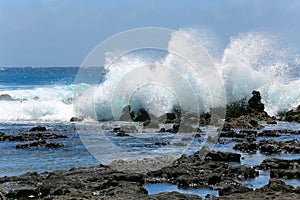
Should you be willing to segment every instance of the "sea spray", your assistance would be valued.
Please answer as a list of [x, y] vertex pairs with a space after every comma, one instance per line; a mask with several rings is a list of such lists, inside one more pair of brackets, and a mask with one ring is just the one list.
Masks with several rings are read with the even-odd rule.
[[[192, 49], [181, 49], [182, 42], [174, 33], [174, 37], [170, 38], [168, 51], [155, 50], [145, 50], [127, 54], [111, 62], [114, 57], [112, 52], [107, 52], [106, 57], [108, 65], [104, 65], [104, 74], [100, 74], [101, 78], [97, 85], [81, 84], [67, 84], [62, 85], [58, 82], [46, 85], [39, 85], [36, 78], [34, 86], [13, 86], [14, 82], [5, 85], [1, 81], [0, 94], [8, 94], [15, 99], [27, 99], [23, 101], [0, 101], [0, 121], [68, 121], [73, 115], [99, 120], [110, 120], [114, 118], [111, 108], [112, 92], [119, 81], [132, 71], [142, 66], [152, 68], [162, 65], [178, 72], [186, 83], [190, 85], [199, 102], [199, 110], [205, 112], [213, 107], [210, 94], [213, 84], [207, 85], [205, 75], [199, 76], [193, 69], [193, 64], [171, 52], [176, 48], [192, 59], [199, 57]], [[213, 37], [209, 37], [200, 30], [193, 28], [186, 28], [178, 32], [188, 35], [191, 39], [200, 43], [211, 55], [215, 49], [223, 52], [221, 58], [214, 56], [213, 60], [222, 78], [226, 93], [227, 101], [232, 102], [245, 98], [250, 98], [251, 90], [260, 90], [266, 110], [271, 115], [294, 108], [300, 104], [300, 75], [299, 57], [295, 56], [293, 61], [285, 59], [287, 54], [291, 57], [288, 47], [278, 44], [278, 39], [271, 34], [256, 32], [245, 33], [230, 37], [230, 42], [224, 50], [220, 50], [218, 44], [210, 41]], [[136, 109], [143, 107], [151, 113], [157, 115], [170, 111], [178, 102], [176, 95], [169, 88], [159, 85], [151, 84], [140, 88], [133, 94], [129, 103]], [[82, 106], [78, 111], [73, 109], [73, 101], [78, 101]], [[52, 70], [49, 68], [34, 69], [42, 74]], [[174, 88], [180, 89], [182, 83], [174, 81]], [[19, 73], [28, 73], [33, 69], [15, 71]], [[125, 104], [119, 104], [118, 109], [120, 114]], [[0, 73], [9, 73], [12, 69], [6, 68]], [[166, 80], [171, 79], [169, 74], [163, 74]], [[90, 75], [94, 76], [93, 69], [88, 69]], [[188, 98], [183, 89], [181, 96]], [[60, 73], [60, 69], [56, 69], [56, 73]], [[73, 68], [73, 73], [77, 72]], [[140, 79], [144, 79], [141, 74]]]
[[[226, 92], [228, 101], [231, 102], [237, 101], [243, 98], [250, 98], [250, 91], [255, 90], [260, 90], [265, 104], [267, 112], [272, 115], [276, 115], [280, 112], [290, 109], [300, 103], [300, 99], [299, 80], [300, 77], [293, 77], [291, 73], [288, 74], [290, 66], [286, 63], [285, 54], [286, 50], [277, 43], [277, 39], [272, 35], [264, 33], [246, 33], [232, 38], [228, 46], [224, 51], [222, 59], [217, 65], [221, 71], [226, 87]], [[293, 70], [300, 70], [299, 66]]]

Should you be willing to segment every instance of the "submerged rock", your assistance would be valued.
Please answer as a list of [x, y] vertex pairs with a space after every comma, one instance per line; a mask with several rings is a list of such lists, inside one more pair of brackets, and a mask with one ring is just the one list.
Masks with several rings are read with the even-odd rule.
[[54, 142], [48, 143], [44, 140], [38, 140], [40, 141], [35, 141], [31, 143], [21, 143], [16, 145], [16, 147], [17, 149], [24, 148], [36, 147], [43, 148], [53, 149], [54, 148], [61, 148], [65, 146], [60, 142]]

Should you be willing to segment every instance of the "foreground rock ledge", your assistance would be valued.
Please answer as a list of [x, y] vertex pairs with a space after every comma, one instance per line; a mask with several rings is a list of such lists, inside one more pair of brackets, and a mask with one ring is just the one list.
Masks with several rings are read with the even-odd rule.
[[0, 178], [0, 199], [101, 199], [151, 199], [155, 200], [162, 199], [201, 199], [199, 196], [182, 194], [175, 192], [167, 192], [149, 196], [143, 186], [147, 182], [171, 182], [181, 184], [188, 187], [197, 187], [196, 182], [198, 186], [213, 187], [219, 190], [220, 197], [216, 197], [208, 195], [206, 199], [300, 199], [300, 188], [294, 188], [277, 179], [271, 179], [268, 185], [254, 191], [232, 180], [232, 178], [242, 179], [248, 177], [252, 177], [256, 176], [255, 170], [244, 166], [236, 167], [229, 167], [223, 160], [236, 161], [240, 158], [239, 154], [216, 152], [208, 152], [207, 156], [200, 157], [199, 153], [192, 156], [184, 156], [170, 166], [154, 172], [144, 173], [123, 172], [115, 170], [110, 167], [101, 165], [90, 167], [73, 168], [68, 171], [47, 172], [39, 174], [35, 172], [27, 173], [20, 176]]
[[143, 174], [126, 173], [112, 170], [108, 167], [100, 165], [93, 167], [72, 169], [68, 171], [60, 171], [49, 173], [38, 174], [34, 172], [32, 173], [28, 173], [18, 177], [6, 177], [0, 178], [0, 199], [121, 199], [183, 199], [202, 199], [194, 195], [186, 195], [175, 192], [169, 193], [164, 193], [156, 195], [148, 195], [146, 190], [142, 187], [145, 179]]

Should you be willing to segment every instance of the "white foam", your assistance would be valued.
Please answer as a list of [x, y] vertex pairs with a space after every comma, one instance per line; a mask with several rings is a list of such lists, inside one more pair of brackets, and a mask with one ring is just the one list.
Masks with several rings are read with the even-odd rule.
[[[189, 84], [199, 101], [199, 107], [201, 111], [206, 111], [213, 106], [221, 105], [223, 100], [212, 102], [210, 98], [212, 92], [219, 93], [218, 88], [212, 84], [207, 87], [205, 78], [196, 73], [191, 64], [202, 56], [197, 54], [194, 48], [189, 48], [188, 41], [185, 41], [175, 32], [169, 43], [169, 51], [178, 50], [185, 57], [193, 61], [191, 63], [171, 53], [153, 60], [149, 59], [144, 55], [128, 54], [114, 61], [113, 52], [107, 52], [107, 59], [105, 80], [98, 86], [90, 86], [85, 84], [64, 86], [52, 86], [30, 89], [6, 90], [4, 86], [0, 94], [10, 94], [13, 98], [28, 99], [24, 101], [0, 101], [0, 121], [31, 120], [68, 121], [73, 116], [79, 116], [92, 119], [113, 119], [112, 102], [116, 103], [119, 115], [125, 105], [129, 104], [121, 99], [113, 99], [113, 92], [119, 83], [126, 83], [121, 81], [139, 68], [144, 67], [145, 70], [139, 73], [136, 78], [143, 81], [146, 73], [152, 73], [151, 69], [161, 70], [157, 67], [162, 65], [175, 71], [183, 78], [175, 81], [170, 71], [158, 71], [159, 77], [172, 85], [171, 89], [154, 84], [143, 87], [139, 87], [131, 97], [131, 103], [134, 108], [143, 107], [153, 114], [158, 115], [171, 110], [174, 105], [178, 103], [178, 99], [174, 91], [174, 87], [179, 90], [185, 104], [189, 104], [190, 98], [182, 87], [185, 83]], [[256, 33], [241, 34], [231, 38], [230, 42], [223, 52], [221, 60], [214, 56], [214, 63], [219, 71], [225, 85], [227, 100], [231, 102], [245, 97], [250, 98], [252, 90], [260, 90], [266, 107], [266, 111], [273, 115], [279, 112], [293, 108], [300, 104], [300, 77], [292, 77], [293, 73], [289, 72], [289, 67], [284, 57], [286, 51], [277, 42], [276, 38], [266, 33]], [[209, 37], [198, 29], [189, 28], [178, 31], [187, 35], [192, 39], [200, 43], [211, 54], [213, 50], [212, 45], [217, 45], [215, 41], [209, 42], [215, 38]], [[80, 107], [76, 107], [74, 111], [71, 99], [74, 95]], [[293, 70], [300, 70], [298, 65], [294, 66]], [[295, 57], [295, 62], [299, 63], [299, 57]], [[126, 84], [123, 90], [126, 94]], [[204, 72], [200, 75], [207, 76]], [[34, 100], [36, 96], [40, 99]]]

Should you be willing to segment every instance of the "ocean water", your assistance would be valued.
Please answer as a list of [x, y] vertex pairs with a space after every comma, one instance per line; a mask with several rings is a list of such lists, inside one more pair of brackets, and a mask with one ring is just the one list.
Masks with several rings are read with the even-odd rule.
[[[185, 84], [192, 88], [193, 94], [198, 101], [197, 107], [200, 112], [209, 110], [212, 106], [210, 95], [214, 90], [214, 86], [207, 86], [204, 79], [195, 74], [189, 63], [178, 57], [161, 51], [140, 50], [142, 52], [134, 52], [114, 60], [112, 54], [107, 54], [107, 62], [104, 67], [0, 67], [0, 95], [9, 94], [13, 100], [0, 99], [0, 131], [9, 134], [27, 133], [30, 128], [37, 125], [46, 126], [48, 132], [65, 133], [69, 138], [57, 140], [65, 144], [65, 148], [49, 150], [41, 149], [15, 149], [16, 142], [0, 142], [0, 176], [18, 175], [30, 171], [42, 172], [67, 169], [80, 166], [95, 165], [114, 158], [129, 159], [179, 155], [183, 153], [191, 154], [201, 147], [203, 140], [186, 141], [193, 135], [158, 134], [152, 129], [143, 129], [141, 124], [134, 124], [138, 129], [139, 134], [131, 134], [129, 138], [116, 137], [112, 132], [112, 128], [121, 124], [113, 120], [119, 117], [124, 106], [130, 104], [135, 109], [143, 108], [153, 115], [158, 116], [169, 111], [180, 102], [184, 105], [194, 105], [184, 87]], [[223, 81], [222, 82], [226, 96], [226, 102], [221, 102], [222, 98], [215, 100], [215, 106], [249, 97], [253, 89], [260, 91], [268, 113], [274, 116], [280, 112], [294, 108], [300, 104], [300, 64], [296, 58], [291, 61], [285, 58], [287, 47], [278, 46], [274, 37], [265, 33], [245, 33], [237, 36], [233, 36], [221, 56], [212, 56], [211, 59]], [[209, 37], [191, 29], [179, 30], [204, 46], [202, 47], [211, 55], [215, 55], [210, 45], [216, 45]], [[269, 156], [259, 154], [253, 155], [241, 154], [245, 158], [241, 164], [250, 165], [257, 165]], [[280, 128], [300, 130], [299, 124], [289, 123], [280, 123], [274, 127], [268, 124], [267, 129]], [[145, 74], [166, 80], [168, 87], [147, 82]], [[175, 34], [169, 41], [169, 50], [180, 48], [182, 43]], [[269, 177], [261, 171], [263, 177], [246, 183], [253, 184], [255, 188], [264, 184]], [[211, 145], [215, 150], [232, 151], [233, 143], [226, 145]], [[84, 118], [83, 123], [70, 123], [70, 118], [74, 116]], [[214, 127], [205, 127], [203, 135], [216, 133]], [[152, 144], [161, 141], [171, 142], [166, 147], [156, 146]], [[196, 60], [197, 55], [192, 55], [191, 49], [183, 49], [185, 54], [191, 54], [189, 58]], [[277, 155], [273, 157], [290, 158], [299, 158], [299, 155]], [[86, 81], [78, 80], [78, 70], [85, 75]], [[133, 79], [142, 84], [131, 90]], [[174, 70], [183, 80], [174, 78]], [[161, 66], [172, 69], [172, 74], [165, 70]], [[296, 136], [286, 136], [282, 139], [298, 138]], [[114, 94], [115, 88], [121, 88], [118, 94]], [[125, 101], [121, 98], [130, 96], [130, 101]], [[177, 145], [184, 141], [188, 146]], [[89, 84], [91, 80], [96, 77], [94, 84]], [[167, 191], [175, 187], [168, 185]], [[187, 107], [188, 111], [192, 110], [193, 106]], [[153, 191], [158, 190], [153, 186]]]

